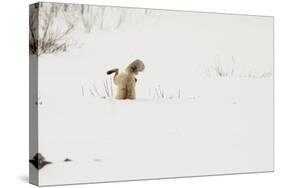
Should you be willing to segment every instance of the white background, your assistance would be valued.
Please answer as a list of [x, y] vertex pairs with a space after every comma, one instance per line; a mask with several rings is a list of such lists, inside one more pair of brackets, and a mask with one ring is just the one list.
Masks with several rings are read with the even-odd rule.
[[[0, 132], [0, 187], [32, 187], [28, 183], [28, 88], [28, 4], [35, 1], [17, 1], [3, 1], [1, 5], [0, 16], [0, 42], [1, 46], [0, 73]], [[146, 181], [140, 181], [121, 183], [111, 183], [91, 185], [77, 185], [72, 187], [129, 187], [188, 187], [241, 187], [280, 187], [281, 182], [279, 157], [280, 159], [280, 149], [278, 148], [280, 141], [280, 130], [278, 126], [281, 119], [277, 116], [280, 112], [280, 92], [278, 87], [280, 79], [280, 56], [278, 52], [280, 51], [280, 20], [281, 16], [279, 0], [262, 0], [258, 1], [242, 0], [229, 1], [223, 0], [214, 0], [210, 1], [196, 0], [191, 1], [185, 0], [170, 1], [156, 0], [143, 0], [139, 1], [127, 0], [79, 0], [81, 1], [60, 0], [60, 2], [67, 2], [93, 4], [99, 4], [125, 6], [168, 9], [173, 9], [216, 12], [267, 15], [275, 16], [275, 102], [276, 106], [275, 132], [275, 173], [254, 174], [226, 176], [204, 177], [177, 179]]]

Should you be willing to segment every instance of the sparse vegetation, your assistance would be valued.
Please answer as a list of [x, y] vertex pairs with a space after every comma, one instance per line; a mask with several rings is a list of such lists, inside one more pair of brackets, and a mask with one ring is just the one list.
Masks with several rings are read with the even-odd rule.
[[[181, 91], [179, 88], [175, 94], [168, 93], [159, 85], [153, 89], [153, 94], [152, 98], [165, 99], [181, 99]], [[149, 89], [149, 95], [151, 95], [151, 89]]]
[[112, 78], [108, 79], [107, 79], [102, 82], [102, 87], [98, 88], [96, 83], [93, 83], [91, 88], [89, 88], [89, 91], [92, 96], [102, 98], [112, 98], [113, 96], [113, 83]]
[[[61, 51], [66, 51], [69, 46], [68, 36], [75, 30], [80, 30], [84, 28], [86, 33], [91, 33], [94, 28], [100, 30], [110, 30], [119, 29], [123, 24], [127, 23], [127, 18], [130, 17], [130, 24], [134, 24], [139, 19], [150, 16], [154, 19], [153, 15], [146, 9], [138, 10], [140, 14], [139, 16], [133, 15], [127, 11], [127, 9], [115, 7], [94, 6], [86, 5], [68, 4], [52, 3], [38, 3], [30, 12], [30, 20], [29, 24], [30, 28], [29, 35], [30, 33], [30, 53], [32, 54], [39, 55], [47, 53], [53, 53]], [[110, 20], [105, 18], [110, 16], [115, 18]], [[107, 9], [113, 10], [108, 12]]]
[[215, 65], [214, 67], [215, 75], [220, 77], [224, 77], [229, 76], [228, 72], [227, 71], [223, 69], [222, 65]]
[[235, 57], [232, 57], [232, 63], [229, 67], [226, 63], [224, 67], [221, 63], [218, 63], [205, 69], [205, 75], [209, 77], [218, 77], [222, 78], [227, 77], [234, 77], [251, 78], [269, 78], [273, 76], [273, 75], [272, 71], [265, 72], [261, 73], [252, 73], [254, 72], [246, 73], [237, 73], [237, 70], [235, 70], [236, 62], [236, 61]]
[[248, 78], [255, 78], [255, 79], [259, 78], [263, 79], [264, 78], [269, 78], [273, 77], [273, 74], [270, 70], [269, 72], [261, 73], [262, 74], [256, 73], [254, 73], [242, 74], [241, 77]]
[[[91, 96], [103, 99], [110, 98], [114, 98], [113, 82], [112, 78], [109, 78], [99, 83], [94, 82], [88, 89], [84, 86], [82, 84], [81, 88], [81, 92], [82, 96]], [[152, 89], [150, 87], [148, 90], [148, 94], [150, 98], [157, 99], [171, 99], [169, 100], [176, 99], [181, 99], [182, 97], [182, 93], [181, 89], [179, 89], [174, 92], [168, 92], [163, 89], [159, 84], [158, 86]]]
[[218, 59], [216, 64], [209, 67], [205, 69], [205, 74], [209, 77], [230, 77], [234, 76], [235, 70], [235, 66], [236, 62], [235, 57], [232, 56], [232, 63], [230, 67], [228, 66], [229, 67], [225, 67], [220, 63], [220, 59], [219, 61]]
[[35, 9], [30, 12], [30, 31], [29, 29], [30, 35], [30, 50], [32, 54], [40, 55], [44, 53], [52, 53], [60, 51], [66, 51], [67, 45], [66, 38], [68, 34], [72, 31], [74, 27], [74, 23], [65, 16], [64, 23], [65, 24], [59, 25], [53, 21], [58, 13], [58, 9], [53, 5], [49, 8], [40, 8], [39, 11]]

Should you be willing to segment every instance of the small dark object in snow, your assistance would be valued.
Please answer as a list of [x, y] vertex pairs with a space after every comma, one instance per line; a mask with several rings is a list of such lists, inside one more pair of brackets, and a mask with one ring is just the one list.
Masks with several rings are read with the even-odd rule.
[[94, 159], [95, 162], [99, 162], [103, 160], [100, 159]]
[[34, 165], [34, 167], [38, 169], [38, 170], [42, 169], [45, 165], [51, 164], [53, 162], [47, 161], [46, 161], [45, 157], [40, 153], [36, 153], [33, 158], [29, 160], [30, 163]]
[[67, 158], [63, 161], [66, 162], [71, 162], [72, 160], [68, 158]]

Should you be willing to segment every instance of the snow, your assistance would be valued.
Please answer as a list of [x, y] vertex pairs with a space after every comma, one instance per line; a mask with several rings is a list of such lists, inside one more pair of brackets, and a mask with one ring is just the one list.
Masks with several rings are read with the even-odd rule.
[[[184, 13], [164, 12], [157, 26], [128, 26], [112, 31], [96, 31], [89, 34], [82, 33], [72, 36], [82, 45], [78, 48], [74, 47], [64, 52], [40, 55], [39, 60], [39, 96], [42, 103], [39, 107], [39, 151], [52, 163], [39, 171], [39, 185], [66, 184], [128, 180], [205, 175], [273, 171], [273, 77], [263, 78], [241, 77], [240, 75], [251, 70], [259, 74], [261, 70], [269, 71], [273, 67], [272, 60], [271, 42], [265, 39], [270, 38], [272, 29], [263, 29], [252, 35], [249, 44], [242, 43], [249, 35], [241, 32], [237, 34], [231, 30], [250, 31], [254, 28], [264, 28], [264, 24], [269, 25], [272, 21], [264, 18], [247, 17], [245, 24], [240, 17], [193, 13]], [[138, 75], [137, 100], [116, 100], [111, 97], [92, 96], [90, 90], [95, 82], [98, 90], [103, 91], [103, 81], [111, 77], [105, 74], [107, 70], [117, 67], [123, 69], [135, 58], [143, 59], [147, 69]], [[226, 60], [235, 54], [238, 60], [234, 76], [220, 77], [209, 77], [204, 74], [204, 70], [213, 65], [213, 58], [219, 53], [222, 65], [229, 64]], [[208, 27], [212, 27], [212, 33], [216, 33], [229, 20], [225, 17], [230, 17], [238, 27], [224, 29], [225, 34], [207, 34]], [[161, 86], [169, 98], [163, 99], [155, 97], [155, 88]], [[193, 23], [194, 28], [185, 25], [184, 19]], [[265, 46], [256, 46], [262, 40], [266, 41]], [[217, 45], [212, 42], [219, 38], [228, 41], [219, 41]], [[64, 162], [64, 158], [71, 158], [72, 162]], [[229, 43], [231, 47], [221, 50], [225, 45]], [[202, 25], [194, 24], [200, 19]], [[244, 51], [251, 48], [249, 55]], [[210, 38], [204, 43], [206, 36]], [[177, 97], [180, 89], [181, 97]], [[253, 51], [259, 52], [253, 56]], [[211, 16], [209, 21], [206, 15]], [[172, 21], [180, 19], [177, 23]], [[254, 39], [260, 39], [256, 43]]]
[[[152, 99], [139, 99], [135, 101], [121, 101], [109, 99], [98, 99], [90, 96], [86, 97], [73, 97], [69, 100], [65, 99], [51, 100], [40, 106], [39, 131], [40, 144], [39, 149], [41, 153], [45, 154], [47, 159], [53, 161], [52, 165], [45, 166], [40, 172], [40, 185], [83, 183], [167, 177], [191, 176], [266, 171], [271, 171], [273, 167], [273, 141], [272, 137], [273, 131], [273, 102], [268, 100], [272, 93], [261, 94], [251, 97], [252, 92], [258, 93], [271, 85], [271, 80], [266, 80], [260, 85], [260, 79], [254, 87], [255, 81], [239, 82], [241, 88], [237, 88], [241, 95], [232, 95], [223, 87], [222, 91], [216, 91], [220, 96], [212, 95], [180, 100]], [[62, 161], [67, 157], [71, 158], [73, 162], [66, 163]], [[228, 81], [222, 81], [221, 85], [230, 83]], [[212, 83], [218, 85], [217, 80]]]

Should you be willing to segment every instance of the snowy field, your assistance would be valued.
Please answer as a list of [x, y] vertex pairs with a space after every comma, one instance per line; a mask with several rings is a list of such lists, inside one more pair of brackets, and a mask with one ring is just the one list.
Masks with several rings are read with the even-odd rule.
[[[253, 91], [258, 92], [264, 89], [272, 83], [269, 79], [253, 87], [256, 81], [244, 82], [238, 81], [241, 85], [236, 89], [241, 92], [244, 88], [243, 96], [236, 95], [230, 96], [225, 86], [218, 92], [226, 94], [221, 96], [203, 96], [195, 99], [175, 100], [163, 100], [139, 99], [135, 101], [121, 101], [106, 99], [95, 99], [91, 97], [72, 97], [73, 103], [68, 100], [56, 100], [40, 106], [40, 125], [39, 131], [40, 145], [39, 149], [53, 164], [45, 167], [39, 171], [41, 185], [55, 184], [97, 182], [153, 178], [221, 174], [266, 171], [272, 171], [273, 145], [272, 108], [272, 101], [266, 100], [273, 94], [269, 92], [255, 97], [250, 97]], [[66, 158], [71, 158], [73, 162], [62, 162]], [[220, 81], [221, 85], [229, 84], [229, 81]], [[209, 84], [218, 85], [217, 81]]]
[[[159, 178], [273, 171], [273, 84], [272, 71], [273, 67], [272, 46], [272, 19], [264, 17], [238, 16], [211, 14], [203, 14], [183, 12], [160, 11], [161, 16], [154, 17], [137, 24], [126, 24], [116, 30], [98, 31], [87, 33], [75, 31], [71, 37], [75, 44], [64, 52], [39, 55], [39, 151], [52, 163], [39, 171], [39, 185], [66, 184]], [[129, 63], [138, 58], [144, 61], [147, 69], [138, 75], [137, 100], [115, 100], [116, 89], [114, 85], [107, 96], [105, 90], [105, 81], [111, 89], [111, 77], [106, 75], [106, 71], [112, 68], [124, 69]], [[64, 158], [71, 158], [71, 162], [64, 162]]]

